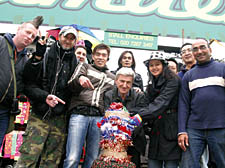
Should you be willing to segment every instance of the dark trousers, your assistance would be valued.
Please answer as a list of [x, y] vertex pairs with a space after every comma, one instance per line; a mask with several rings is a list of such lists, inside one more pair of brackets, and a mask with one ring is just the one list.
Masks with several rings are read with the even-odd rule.
[[128, 149], [127, 153], [129, 154], [127, 155], [131, 155], [131, 162], [133, 162], [136, 166], [136, 168], [140, 168], [141, 167], [140, 158], [140, 153], [136, 150], [134, 146], [129, 146]]
[[0, 107], [0, 148], [2, 145], [3, 140], [8, 128], [9, 122], [9, 110], [5, 109], [1, 109]]

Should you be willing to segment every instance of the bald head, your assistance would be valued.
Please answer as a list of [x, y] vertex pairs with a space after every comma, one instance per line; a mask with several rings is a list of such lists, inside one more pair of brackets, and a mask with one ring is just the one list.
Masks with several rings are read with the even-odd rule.
[[34, 40], [36, 37], [38, 33], [38, 29], [36, 29], [34, 25], [30, 23], [24, 23], [20, 26], [19, 26], [16, 34], [13, 39], [14, 44], [16, 45], [17, 51], [21, 51], [26, 47], [30, 45]]

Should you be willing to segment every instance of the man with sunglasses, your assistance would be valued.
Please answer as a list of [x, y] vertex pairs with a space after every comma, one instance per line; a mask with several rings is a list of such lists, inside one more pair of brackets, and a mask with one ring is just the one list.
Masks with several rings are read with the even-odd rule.
[[188, 146], [189, 146], [193, 160], [193, 164], [191, 168], [200, 168], [200, 159], [203, 152], [207, 144], [210, 152], [215, 160], [217, 168], [221, 168], [225, 167], [225, 108], [224, 104], [225, 100], [225, 64], [214, 61], [211, 57], [212, 52], [210, 47], [207, 41], [203, 39], [198, 39], [192, 45], [192, 52], [197, 62], [196, 66], [187, 72], [185, 74], [182, 81], [181, 89], [179, 99], [178, 122], [179, 127], [178, 134], [178, 143], [180, 147], [184, 150]]

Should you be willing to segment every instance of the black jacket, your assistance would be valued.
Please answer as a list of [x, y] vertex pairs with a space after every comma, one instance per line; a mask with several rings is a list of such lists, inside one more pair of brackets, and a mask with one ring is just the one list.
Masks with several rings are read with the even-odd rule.
[[[12, 70], [11, 63], [11, 58], [9, 54], [7, 42], [7, 40], [12, 48], [12, 52], [14, 56], [15, 51], [17, 54], [17, 60], [15, 64], [14, 63], [16, 77], [17, 93], [17, 95], [22, 94], [24, 90], [23, 73], [24, 66], [26, 62], [28, 59], [26, 49], [22, 50], [21, 52], [17, 52], [16, 49], [14, 42], [13, 44], [12, 36], [9, 34], [5, 34], [5, 36], [4, 37], [0, 36], [0, 77], [1, 81], [0, 84], [0, 100], [1, 100], [9, 85], [9, 87], [8, 92], [5, 97], [3, 101], [0, 103], [0, 107], [3, 108], [7, 108], [7, 109], [11, 108], [13, 96], [14, 96], [14, 86]], [[12, 77], [12, 82], [11, 80]]]
[[167, 79], [160, 75], [157, 79], [151, 76], [151, 79], [146, 91], [146, 100], [147, 108], [141, 110], [139, 114], [140, 114], [144, 121], [148, 121], [152, 129], [149, 135], [150, 136], [149, 153], [149, 159], [165, 160], [169, 160], [180, 159], [180, 155], [181, 151], [179, 147], [177, 142], [178, 124], [177, 108], [178, 100], [178, 95], [180, 83], [180, 79], [176, 76]]
[[[142, 93], [137, 93], [132, 87], [131, 89], [128, 96], [123, 101], [122, 99], [118, 93], [118, 90], [115, 86], [115, 88], [106, 92], [104, 96], [104, 104], [105, 110], [109, 108], [110, 104], [114, 102], [120, 102], [126, 107], [130, 114], [132, 116], [138, 113], [140, 109], [144, 107], [145, 106], [144, 101], [144, 94]], [[145, 153], [146, 141], [144, 131], [143, 132], [142, 126], [140, 126], [135, 129], [132, 136], [135, 149], [139, 152], [144, 154]]]
[[105, 110], [107, 110], [112, 102], [120, 102], [126, 107], [130, 114], [132, 116], [138, 113], [141, 108], [145, 107], [144, 100], [144, 94], [142, 93], [137, 93], [132, 87], [131, 89], [128, 96], [123, 101], [122, 99], [118, 92], [118, 90], [115, 86], [113, 89], [106, 92], [104, 96], [104, 106]]
[[36, 114], [42, 117], [46, 114], [46, 111], [50, 108], [45, 101], [47, 96], [51, 94], [55, 95], [60, 98], [67, 103], [64, 105], [60, 103], [55, 106], [55, 107], [51, 109], [51, 115], [56, 116], [66, 112], [66, 105], [68, 105], [70, 101], [71, 96], [71, 92], [69, 91], [67, 82], [71, 77], [74, 71], [77, 64], [76, 57], [74, 53], [74, 49], [70, 50], [71, 51], [66, 51], [62, 49], [57, 40], [50, 48], [45, 55], [44, 60], [37, 62], [34, 57], [29, 60], [25, 66], [24, 73], [24, 77], [26, 86], [25, 90], [27, 95], [32, 102], [33, 110]]

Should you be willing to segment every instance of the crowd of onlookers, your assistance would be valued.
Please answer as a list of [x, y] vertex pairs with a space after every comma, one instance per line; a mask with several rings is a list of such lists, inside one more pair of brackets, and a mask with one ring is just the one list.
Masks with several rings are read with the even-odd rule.
[[85, 158], [83, 164], [83, 168], [90, 168], [94, 160], [98, 158], [99, 154], [100, 131], [97, 125], [112, 102], [121, 102], [127, 109], [131, 116], [129, 122], [136, 122], [142, 120], [142, 124], [134, 129], [132, 136], [134, 146], [128, 147], [128, 154], [132, 156], [131, 161], [135, 163], [136, 167], [141, 167], [140, 156], [145, 153], [147, 141], [145, 134], [150, 138], [148, 149], [148, 168], [194, 168], [207, 167], [207, 163], [214, 163], [217, 168], [225, 168], [225, 64], [214, 61], [211, 54], [212, 52], [208, 41], [204, 39], [198, 39], [193, 43], [186, 43], [181, 46], [180, 53], [184, 64], [178, 72], [178, 65], [175, 59], [167, 59], [163, 51], [153, 51], [143, 65], [147, 67], [148, 77], [147, 89], [144, 89], [141, 75], [135, 72], [135, 57], [131, 51], [125, 50], [118, 59], [118, 69], [113, 71], [108, 69], [106, 64], [110, 57], [110, 47], [102, 43], [97, 45], [93, 48], [89, 40], [77, 41], [77, 30], [70, 26], [63, 26], [58, 35], [58, 40], [47, 37], [38, 39], [36, 46], [36, 50], [28, 60], [26, 53], [26, 47], [32, 43], [38, 35], [38, 29], [44, 19], [40, 16], [31, 21], [25, 22], [19, 27], [15, 37], [8, 33], [0, 38], [0, 142], [1, 145], [9, 124], [9, 118], [15, 106], [19, 106], [17, 96], [22, 94], [28, 97], [32, 105], [32, 109], [20, 149], [21, 156], [16, 164], [15, 168], [36, 167], [43, 167], [54, 168], [58, 167], [77, 168], [80, 163], [83, 145], [85, 148]]

